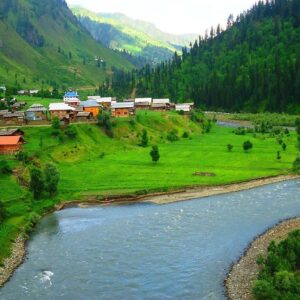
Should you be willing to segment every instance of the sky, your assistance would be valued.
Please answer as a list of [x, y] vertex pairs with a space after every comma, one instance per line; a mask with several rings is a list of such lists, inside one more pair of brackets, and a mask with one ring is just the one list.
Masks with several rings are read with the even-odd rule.
[[257, 0], [149, 0], [66, 0], [69, 5], [79, 5], [95, 12], [123, 13], [132, 18], [147, 21], [155, 24], [160, 29], [166, 32], [176, 34], [193, 33], [202, 34], [213, 25], [216, 27], [219, 23], [225, 27], [226, 21], [231, 12], [235, 16], [251, 7]]

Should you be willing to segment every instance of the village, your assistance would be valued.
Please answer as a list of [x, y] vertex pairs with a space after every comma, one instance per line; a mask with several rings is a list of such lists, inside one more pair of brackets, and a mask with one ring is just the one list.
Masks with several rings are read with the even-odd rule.
[[[50, 125], [53, 119], [57, 116], [62, 126], [66, 126], [72, 123], [95, 123], [99, 115], [102, 111], [108, 112], [114, 118], [126, 118], [135, 116], [137, 110], [169, 111], [174, 110], [183, 114], [189, 114], [194, 107], [194, 103], [184, 103], [176, 104], [171, 102], [170, 99], [161, 99], [143, 98], [127, 99], [120, 102], [114, 97], [88, 96], [86, 101], [82, 101], [77, 91], [70, 90], [65, 93], [62, 102], [56, 102], [50, 103], [48, 108], [38, 103], [34, 103], [27, 109], [25, 109], [27, 105], [26, 101], [19, 101], [15, 98], [11, 100], [9, 109], [0, 110], [0, 126], [6, 129], [0, 130], [0, 154], [14, 154], [20, 151], [25, 142], [23, 138], [24, 133], [18, 129], [12, 129], [13, 126], [19, 127], [23, 126]], [[23, 90], [18, 92], [19, 95], [27, 95], [32, 96], [36, 94], [39, 90], [25, 91]], [[1, 99], [2, 103], [7, 99]]]

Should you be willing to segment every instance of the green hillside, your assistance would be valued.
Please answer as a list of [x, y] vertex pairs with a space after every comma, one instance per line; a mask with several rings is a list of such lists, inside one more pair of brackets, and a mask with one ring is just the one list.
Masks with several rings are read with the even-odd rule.
[[103, 80], [110, 72], [111, 66], [128, 69], [133, 66], [120, 55], [107, 48], [94, 40], [79, 23], [63, 0], [55, 0], [51, 1], [43, 0], [1, 0], [0, 5], [0, 83], [14, 85], [18, 84], [23, 87], [52, 86], [94, 86]]
[[73, 7], [72, 10], [82, 24], [92, 35], [96, 39], [108, 47], [118, 50], [124, 50], [136, 56], [140, 56], [147, 59], [150, 62], [158, 63], [159, 61], [170, 59], [175, 51], [181, 51], [182, 47], [187, 45], [196, 38], [196, 35], [174, 35], [165, 33], [157, 28], [153, 24], [138, 20], [134, 20], [122, 14], [94, 13], [86, 9], [79, 7]]
[[[300, 0], [273, 0], [275, 1], [260, 2], [248, 11], [240, 15], [235, 20], [229, 17], [227, 28], [224, 32], [219, 26], [211, 29], [210, 34], [203, 37], [196, 41], [190, 51], [183, 51], [182, 57], [174, 56], [173, 60], [157, 66], [153, 71], [146, 67], [138, 73], [138, 79], [134, 78], [137, 94], [141, 96], [162, 97], [168, 97], [177, 101], [193, 101], [199, 106], [205, 107], [210, 110], [240, 111], [257, 112], [267, 111], [296, 113], [300, 111]], [[118, 86], [124, 87], [125, 83], [118, 82]], [[131, 81], [128, 86], [132, 85]]]

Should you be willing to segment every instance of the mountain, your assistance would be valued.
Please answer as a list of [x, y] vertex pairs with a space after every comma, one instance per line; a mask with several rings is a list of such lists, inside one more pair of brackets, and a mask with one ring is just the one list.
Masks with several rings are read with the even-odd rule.
[[[300, 0], [271, 0], [264, 2], [260, 1], [249, 10], [238, 16], [235, 21], [231, 16], [228, 20], [227, 30], [222, 31], [220, 27], [211, 30], [210, 34], [196, 41], [190, 51], [184, 50], [182, 56], [175, 55], [171, 61], [163, 63], [153, 69], [148, 66], [138, 72], [133, 82], [127, 82], [127, 87], [135, 86], [137, 96], [169, 97], [176, 101], [193, 101], [198, 105], [208, 109], [232, 111], [270, 111], [300, 113]], [[119, 82], [117, 86], [122, 86], [122, 91], [127, 91], [125, 82]], [[117, 78], [130, 78], [116, 73]], [[114, 91], [119, 88], [113, 86]]]
[[157, 28], [153, 24], [138, 20], [134, 20], [123, 14], [95, 13], [81, 7], [76, 6], [71, 8], [74, 13], [82, 24], [91, 34], [94, 38], [108, 47], [118, 50], [124, 50], [136, 56], [140, 56], [146, 59], [150, 62], [157, 63], [163, 60], [170, 59], [175, 51], [181, 51], [182, 47], [189, 45], [190, 42], [195, 40], [196, 35], [174, 35], [165, 33]]
[[60, 87], [65, 86], [94, 86], [103, 81], [106, 76], [111, 74], [111, 67], [129, 69], [133, 67], [122, 55], [115, 52], [96, 41], [92, 37], [83, 27], [72, 13], [64, 0], [0, 0], [0, 82], [9, 85], [19, 85], [25, 88], [31, 87], [52, 86]]

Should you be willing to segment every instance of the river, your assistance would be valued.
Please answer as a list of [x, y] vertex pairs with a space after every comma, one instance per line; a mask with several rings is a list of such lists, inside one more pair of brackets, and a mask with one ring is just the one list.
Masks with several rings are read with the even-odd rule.
[[300, 215], [300, 180], [295, 180], [256, 188], [251, 190], [165, 205], [143, 204], [82, 208], [72, 208], [57, 212], [46, 217], [39, 223], [28, 244], [28, 253], [26, 261], [16, 272], [10, 281], [0, 291], [0, 299], [150, 299], [225, 299], [223, 281], [232, 262], [237, 260], [252, 239], [280, 220]]

